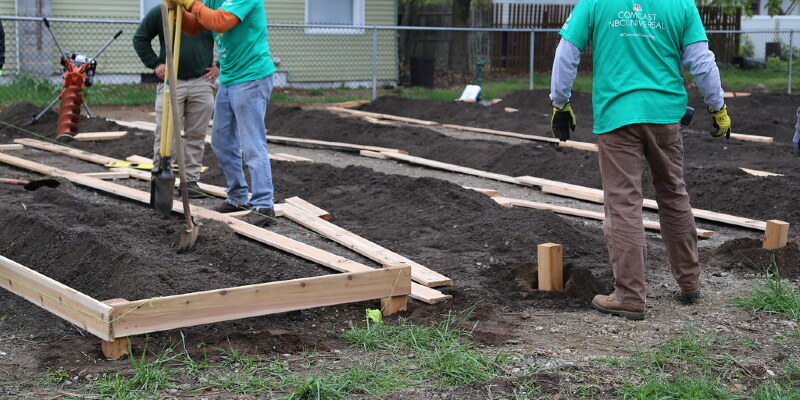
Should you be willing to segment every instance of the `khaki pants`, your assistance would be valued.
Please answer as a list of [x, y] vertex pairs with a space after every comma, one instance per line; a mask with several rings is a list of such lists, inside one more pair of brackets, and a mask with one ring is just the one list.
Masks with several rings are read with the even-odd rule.
[[700, 270], [697, 245], [697, 234], [683, 175], [683, 144], [679, 124], [632, 124], [601, 135], [599, 142], [599, 161], [604, 192], [605, 213], [606, 217], [603, 226], [615, 279], [615, 297], [630, 307], [644, 307], [646, 294], [645, 281], [646, 244], [642, 218], [642, 202], [641, 179], [643, 171], [642, 157], [646, 160], [652, 175], [661, 226], [661, 233], [669, 257], [672, 274], [681, 288], [692, 288], [699, 282]]
[[[187, 181], [199, 181], [205, 145], [205, 138], [208, 132], [208, 124], [212, 116], [214, 104], [214, 83], [205, 81], [202, 77], [186, 80], [177, 80], [177, 94], [178, 109], [177, 115], [182, 117], [178, 125], [184, 131], [183, 135], [185, 146], [185, 154]], [[156, 117], [156, 124], [153, 161], [156, 166], [160, 161], [160, 140], [161, 134], [164, 82], [158, 85], [155, 107]], [[173, 140], [172, 155], [173, 163], [177, 163], [177, 141]], [[173, 139], [177, 138], [173, 133]]]

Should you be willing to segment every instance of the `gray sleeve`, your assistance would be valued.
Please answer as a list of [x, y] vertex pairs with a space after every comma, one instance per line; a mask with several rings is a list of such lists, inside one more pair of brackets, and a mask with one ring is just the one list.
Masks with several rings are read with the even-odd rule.
[[577, 74], [578, 66], [580, 59], [580, 51], [577, 46], [565, 39], [561, 38], [555, 54], [552, 71], [550, 99], [553, 105], [557, 107], [561, 107], [568, 102], [571, 95], [571, 90], [573, 82]]
[[800, 109], [799, 107], [796, 113], [797, 117], [795, 128], [795, 132], [800, 132]]
[[724, 105], [724, 99], [719, 70], [716, 64], [714, 54], [709, 50], [707, 41], [700, 41], [688, 45], [683, 48], [682, 55], [682, 63], [687, 70], [694, 76], [697, 85], [704, 97], [704, 102], [711, 107], [712, 111], [719, 111]]

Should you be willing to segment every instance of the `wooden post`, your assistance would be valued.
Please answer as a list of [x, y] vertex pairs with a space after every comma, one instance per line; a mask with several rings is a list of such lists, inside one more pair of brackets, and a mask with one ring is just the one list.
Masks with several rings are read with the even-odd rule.
[[117, 360], [124, 356], [129, 354], [130, 337], [123, 337], [122, 338], [118, 338], [110, 342], [108, 341], [102, 341], [101, 346], [103, 354], [107, 359]]
[[539, 290], [563, 290], [563, 250], [562, 245], [553, 243], [539, 244], [537, 249], [538, 257], [538, 286]]
[[762, 248], [767, 249], [778, 249], [784, 247], [787, 243], [790, 223], [778, 220], [768, 220], [766, 223], [766, 228]]
[[[384, 316], [388, 316], [401, 311], [407, 311], [408, 301], [408, 295], [401, 295], [399, 296], [393, 296], [380, 299], [380, 308]], [[399, 268], [408, 267], [404, 264], [395, 262], [388, 262], [383, 265], [384, 268], [393, 269], [397, 269], [399, 273]]]

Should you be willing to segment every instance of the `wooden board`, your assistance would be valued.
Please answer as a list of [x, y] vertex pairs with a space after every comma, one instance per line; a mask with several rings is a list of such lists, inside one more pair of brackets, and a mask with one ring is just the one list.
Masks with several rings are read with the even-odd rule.
[[[341, 272], [356, 272], [372, 270], [372, 268], [278, 234], [211, 210], [196, 206], [192, 206], [192, 214], [200, 218], [216, 220], [226, 224], [235, 232], [241, 235], [278, 249]], [[0, 162], [48, 175], [63, 177], [73, 182], [91, 188], [103, 191], [144, 203], [149, 204], [150, 194], [130, 187], [89, 177], [85, 177], [77, 173], [60, 169], [9, 155], [0, 152]], [[433, 304], [451, 297], [436, 290], [412, 283], [411, 297], [429, 304]], [[174, 201], [172, 211], [179, 213], [183, 213], [183, 204], [179, 201]]]
[[285, 161], [296, 162], [314, 162], [314, 160], [309, 158], [294, 155], [285, 153], [270, 153], [269, 156], [272, 159], [280, 159]]
[[499, 190], [482, 188], [465, 186], [461, 186], [464, 188], [469, 190], [473, 190], [491, 197], [499, 196], [500, 194]]
[[151, 179], [151, 173], [147, 171], [140, 170], [131, 168], [109, 168], [110, 171], [115, 172], [126, 172], [132, 178], [141, 180], [150, 181]]
[[130, 162], [142, 164], [152, 164], [153, 160], [147, 157], [142, 156], [138, 155], [133, 155], [126, 157], [126, 159], [125, 160]]
[[112, 317], [118, 318], [113, 324], [114, 338], [237, 319], [318, 307], [405, 295], [410, 294], [410, 268], [406, 267], [391, 268], [265, 283], [135, 301], [114, 305]]
[[68, 147], [58, 144], [32, 139], [23, 138], [21, 139], [15, 139], [13, 142], [25, 145], [26, 146], [61, 154], [68, 155], [71, 157], [103, 165], [109, 162], [116, 161], [122, 161], [113, 158], [73, 148]]
[[279, 136], [268, 135], [266, 139], [270, 142], [286, 144], [303, 145], [309, 145], [312, 147], [318, 147], [338, 149], [344, 149], [358, 151], [363, 150], [367, 150], [379, 152], [385, 152], [407, 154], [407, 152], [402, 150], [380, 147], [338, 142], [333, 142], [310, 139], [303, 139]]
[[331, 214], [325, 210], [318, 207], [310, 203], [299, 197], [295, 196], [290, 198], [285, 199], [285, 203], [290, 204], [303, 210], [325, 220], [331, 220]]
[[368, 100], [356, 100], [352, 101], [349, 101], [332, 104], [331, 103], [330, 107], [341, 108], [350, 108], [359, 106], [365, 104], [370, 103], [370, 101]]
[[510, 113], [518, 112], [520, 110], [515, 108], [510, 107], [506, 107], [505, 106], [504, 111]]
[[534, 135], [530, 135], [512, 132], [483, 128], [482, 128], [451, 124], [443, 124], [442, 127], [466, 131], [476, 132], [517, 138], [554, 143], [560, 143], [559, 139], [555, 138]]
[[390, 157], [386, 156], [379, 152], [367, 150], [362, 150], [358, 153], [362, 156], [371, 158], [382, 159], [390, 159]]
[[763, 143], [773, 143], [774, 141], [773, 137], [753, 135], [735, 133], [731, 133], [730, 136], [731, 138], [746, 141], [758, 142]]
[[145, 131], [149, 131], [154, 132], [156, 127], [156, 123], [141, 121], [133, 121], [113, 120], [109, 120], [121, 126], [139, 129]]
[[746, 168], [739, 168], [743, 171], [751, 175], [758, 176], [766, 177], [769, 176], [784, 176], [783, 174], [775, 173], [764, 171], [755, 170]]
[[102, 172], [86, 173], [82, 173], [82, 175], [100, 179], [121, 179], [130, 178], [130, 173], [125, 171], [112, 171], [108, 172]]
[[[551, 211], [556, 213], [586, 218], [603, 221], [605, 218], [605, 214], [600, 212], [556, 205], [511, 198], [505, 197], [492, 197], [495, 201], [504, 206], [517, 206]], [[643, 225], [647, 229], [660, 231], [661, 227], [659, 222], [645, 219], [643, 219]], [[698, 228], [697, 233], [698, 237], [705, 238], [709, 238], [714, 236], [716, 232]]]
[[559, 147], [571, 148], [581, 150], [596, 152], [598, 152], [598, 145], [593, 143], [574, 141], [570, 140], [565, 142], [559, 142]]
[[111, 319], [111, 307], [33, 270], [0, 255], [0, 286], [48, 311], [105, 340], [112, 340], [109, 324]]
[[6, 151], [21, 150], [25, 147], [21, 144], [0, 144], [0, 151]]
[[518, 183], [516, 178], [506, 175], [488, 172], [471, 168], [460, 166], [408, 155], [395, 153], [383, 152], [382, 154], [390, 158], [397, 160], [405, 161], [413, 164], [426, 166], [434, 168], [476, 176], [511, 183]]
[[79, 141], [107, 140], [112, 140], [119, 139], [127, 135], [128, 131], [111, 131], [109, 132], [99, 132], [79, 133], [74, 136], [73, 135], [73, 139]]
[[437, 122], [417, 119], [398, 116], [387, 114], [367, 112], [365, 111], [334, 107], [327, 107], [326, 110], [345, 113], [360, 117], [369, 117], [379, 119], [385, 119], [419, 125], [428, 126], [436, 126], [441, 125]]
[[282, 210], [285, 217], [322, 235], [381, 264], [389, 263], [406, 265], [410, 266], [413, 280], [429, 287], [448, 285], [453, 284], [451, 279], [409, 259], [331, 223], [318, 218], [317, 216], [291, 204], [286, 204]]

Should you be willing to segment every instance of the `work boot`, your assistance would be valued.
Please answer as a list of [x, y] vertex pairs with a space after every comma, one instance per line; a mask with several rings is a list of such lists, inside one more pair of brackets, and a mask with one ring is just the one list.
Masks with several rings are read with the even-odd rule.
[[273, 225], [276, 221], [274, 209], [273, 207], [265, 208], [259, 208], [253, 207], [250, 213], [245, 216], [244, 220], [251, 224], [262, 228], [271, 225]]
[[593, 300], [592, 303], [593, 308], [603, 313], [605, 313], [623, 317], [633, 320], [643, 320], [645, 315], [644, 307], [640, 308], [629, 307], [622, 304], [622, 302], [614, 297], [614, 293], [607, 295], [596, 295]]
[[243, 205], [236, 205], [231, 203], [225, 200], [221, 205], [213, 208], [213, 212], [214, 211], [221, 213], [228, 213], [248, 210], [248, 207]]
[[692, 302], [699, 298], [700, 294], [701, 282], [697, 281], [699, 282], [695, 285], [688, 288], [681, 288], [679, 295], [680, 300], [687, 302]]
[[194, 199], [207, 197], [205, 192], [200, 188], [198, 182], [194, 181], [189, 181], [187, 184], [188, 197]]

